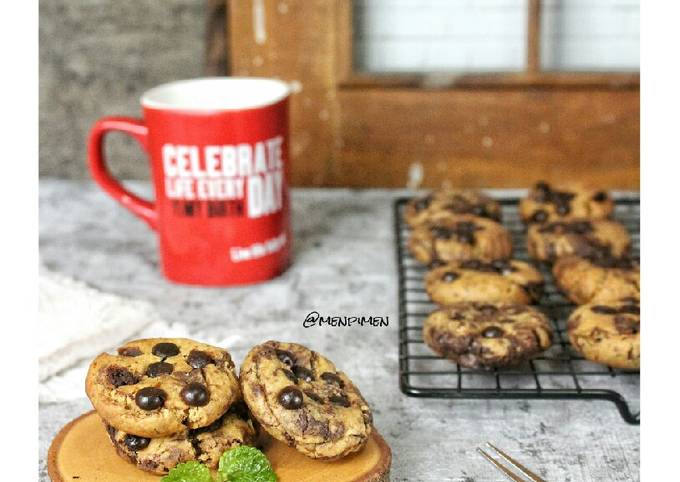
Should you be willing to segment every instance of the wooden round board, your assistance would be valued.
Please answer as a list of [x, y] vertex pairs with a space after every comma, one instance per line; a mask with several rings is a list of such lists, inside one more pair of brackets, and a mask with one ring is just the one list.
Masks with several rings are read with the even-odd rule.
[[[75, 480], [91, 482], [158, 482], [161, 477], [139, 470], [133, 465], [120, 458], [111, 444], [101, 419], [95, 412], [89, 412], [67, 424], [54, 439], [49, 450], [48, 459], [48, 472], [53, 482], [71, 482]], [[264, 449], [277, 475], [279, 482], [326, 482], [331, 480], [335, 482], [389, 482], [389, 470], [391, 462], [391, 450], [381, 436], [374, 431], [365, 448], [357, 454], [353, 454], [338, 461], [327, 462], [310, 459], [282, 443], [274, 440], [269, 440]]]

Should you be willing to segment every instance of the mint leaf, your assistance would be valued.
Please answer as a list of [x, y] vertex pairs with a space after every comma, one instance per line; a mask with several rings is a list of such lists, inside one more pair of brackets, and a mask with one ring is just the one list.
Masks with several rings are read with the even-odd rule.
[[165, 476], [161, 480], [161, 482], [213, 482], [213, 481], [209, 468], [197, 461], [190, 461], [178, 465], [174, 468]]
[[273, 470], [269, 461], [263, 453], [256, 448], [247, 446], [240, 446], [224, 452], [220, 459], [218, 471], [224, 482], [276, 482], [277, 478]]

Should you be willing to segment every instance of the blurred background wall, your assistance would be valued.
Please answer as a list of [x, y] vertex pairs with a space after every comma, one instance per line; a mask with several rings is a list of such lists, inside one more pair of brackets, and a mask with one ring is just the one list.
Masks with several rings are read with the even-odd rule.
[[[136, 116], [140, 114], [138, 99], [141, 93], [150, 87], [166, 81], [202, 75], [204, 66], [206, 2], [194, 0], [40, 0], [40, 114], [40, 175], [74, 178], [88, 178], [85, 163], [85, 141], [91, 124], [99, 117], [113, 114]], [[133, 141], [121, 135], [113, 134], [108, 144], [113, 160], [111, 166], [114, 174], [126, 178], [148, 178], [148, 167], [145, 158]]]

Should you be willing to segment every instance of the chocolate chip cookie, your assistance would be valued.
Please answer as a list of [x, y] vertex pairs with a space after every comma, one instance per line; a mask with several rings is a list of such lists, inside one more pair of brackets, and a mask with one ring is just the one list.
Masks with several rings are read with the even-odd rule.
[[614, 209], [614, 205], [610, 195], [604, 190], [589, 189], [577, 184], [570, 184], [558, 187], [554, 187], [545, 182], [537, 182], [530, 191], [527, 197], [521, 200], [519, 207], [520, 215], [526, 223], [540, 223], [578, 218], [591, 219], [602, 219], [610, 217]]
[[498, 223], [486, 218], [481, 218], [470, 215], [454, 215], [441, 213], [434, 216], [428, 221], [414, 228], [409, 237], [409, 248], [414, 257], [419, 261], [428, 265], [437, 261], [448, 261], [472, 259], [490, 260], [505, 259], [510, 257], [512, 250], [511, 240], [507, 231]]
[[240, 378], [244, 398], [253, 416], [270, 435], [314, 459], [337, 459], [363, 448], [372, 430], [372, 413], [359, 391], [345, 374], [337, 369], [333, 363], [319, 354], [299, 344], [269, 341], [253, 348], [248, 354], [241, 367]]
[[240, 389], [231, 358], [226, 350], [186, 339], [168, 339], [159, 338], [132, 341], [119, 348], [117, 355], [101, 354], [91, 363], [86, 380], [86, 392], [97, 412], [107, 423], [124, 432], [150, 438], [167, 437], [191, 429], [208, 426], [222, 416], [235, 400], [240, 399]]
[[617, 301], [602, 303], [592, 303], [580, 306], [573, 312], [568, 321], [568, 332], [570, 341], [573, 347], [587, 359], [613, 367], [627, 369], [640, 369], [640, 308], [638, 299], [630, 298]]
[[244, 412], [240, 410], [231, 410], [207, 427], [203, 428], [188, 430], [176, 435], [160, 438], [148, 438], [130, 434], [116, 429], [112, 425], [107, 425], [107, 431], [111, 440], [119, 455], [143, 470], [158, 474], [165, 474], [178, 464], [192, 460], [199, 461], [216, 470], [220, 458], [224, 451], [240, 445], [251, 445], [255, 443], [256, 433], [252, 423]]
[[630, 237], [624, 226], [617, 222], [608, 220], [579, 220], [558, 221], [541, 224], [534, 224], [529, 227], [527, 237], [529, 254], [536, 259], [546, 261], [554, 261], [562, 256], [575, 255], [583, 257], [620, 257], [628, 253], [630, 248]]
[[639, 299], [640, 293], [640, 275], [639, 260], [627, 257], [621, 258], [591, 256], [591, 257], [568, 256], [559, 259], [553, 267], [553, 273], [556, 283], [569, 299], [578, 304], [583, 304], [595, 302], [605, 302], [630, 297]]
[[416, 198], [409, 202], [405, 209], [404, 219], [410, 226], [414, 227], [428, 221], [432, 216], [440, 213], [465, 214], [488, 218], [498, 222], [501, 220], [501, 209], [499, 204], [490, 197], [478, 191], [455, 189], [441, 189], [420, 197]]
[[511, 302], [525, 304], [536, 302], [542, 294], [543, 278], [539, 271], [528, 263], [517, 260], [499, 260], [491, 262], [487, 262], [476, 260], [464, 260], [451, 262], [431, 270], [425, 275], [425, 284], [426, 290], [432, 300], [442, 306], [464, 301]]
[[544, 314], [530, 306], [512, 303], [460, 302], [431, 313], [425, 320], [423, 330], [424, 341], [432, 350], [441, 356], [449, 359], [464, 367], [475, 368], [485, 368], [502, 367], [515, 365], [549, 348], [552, 342], [552, 331], [548, 320]]

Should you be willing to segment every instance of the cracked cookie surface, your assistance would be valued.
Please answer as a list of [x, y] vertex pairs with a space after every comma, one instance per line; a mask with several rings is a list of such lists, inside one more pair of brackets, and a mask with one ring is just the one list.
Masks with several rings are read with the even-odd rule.
[[86, 380], [86, 392], [98, 414], [109, 424], [122, 431], [144, 437], [155, 438], [173, 435], [184, 431], [207, 426], [222, 416], [235, 400], [240, 399], [240, 390], [232, 359], [226, 350], [186, 339], [168, 339], [158, 338], [131, 341], [119, 348], [117, 355], [101, 354], [91, 363]]
[[427, 222], [416, 227], [411, 231], [408, 243], [409, 248], [413, 256], [422, 263], [429, 264], [440, 261], [445, 262], [459, 260], [478, 259], [486, 261], [509, 258], [512, 251], [512, 246], [509, 234], [500, 224], [489, 219], [466, 215], [439, 214], [434, 216]]
[[404, 219], [410, 226], [414, 227], [428, 221], [434, 216], [440, 213], [465, 214], [488, 218], [498, 222], [501, 220], [501, 208], [497, 201], [479, 191], [458, 189], [441, 189], [411, 200], [407, 205], [404, 212]]
[[425, 285], [427, 293], [433, 301], [441, 305], [447, 305], [464, 301], [512, 302], [526, 304], [538, 301], [542, 293], [543, 279], [539, 271], [527, 262], [516, 260], [499, 260], [492, 262], [485, 262], [477, 260], [467, 260], [450, 262], [442, 266], [430, 270], [425, 276]]
[[511, 303], [460, 302], [433, 312], [426, 318], [423, 328], [423, 338], [427, 345], [436, 353], [455, 362], [463, 367], [474, 368], [485, 368], [502, 367], [515, 365], [549, 348], [552, 343], [552, 330], [546, 315], [531, 306]]
[[556, 283], [569, 299], [578, 304], [597, 302], [615, 301], [624, 298], [640, 298], [640, 277], [639, 260], [632, 258], [593, 257], [587, 258], [575, 256], [567, 256], [559, 259], [553, 267], [553, 273]]
[[567, 323], [570, 342], [574, 348], [589, 360], [616, 368], [629, 369], [640, 369], [640, 309], [639, 300], [632, 298], [616, 301], [591, 303], [578, 307], [570, 316]]
[[616, 221], [604, 220], [592, 220], [579, 219], [566, 221], [558, 221], [541, 224], [534, 224], [529, 227], [527, 237], [528, 249], [529, 253], [533, 258], [544, 261], [554, 261], [563, 256], [576, 255], [583, 257], [595, 256], [600, 257], [620, 257], [626, 255], [630, 249], [630, 237], [625, 227]]
[[587, 188], [576, 183], [554, 186], [544, 182], [538, 182], [530, 190], [527, 197], [520, 201], [519, 209], [522, 219], [528, 223], [540, 223], [578, 218], [593, 219], [604, 219], [610, 217], [614, 209], [614, 204], [610, 196], [606, 191]]
[[285, 443], [311, 458], [333, 460], [356, 451], [364, 446], [372, 430], [372, 417], [371, 410], [359, 391], [345, 374], [337, 369], [333, 363], [321, 355], [299, 344], [269, 341], [252, 348], [241, 366], [240, 377], [243, 395], [253, 417], [272, 437]]
[[240, 445], [251, 445], [255, 443], [256, 432], [244, 408], [243, 410], [231, 410], [205, 428], [187, 430], [182, 433], [167, 437], [159, 438], [145, 438], [118, 430], [111, 425], [107, 425], [107, 431], [112, 443], [119, 455], [143, 470], [158, 474], [165, 474], [178, 464], [192, 460], [196, 460], [205, 464], [212, 469], [217, 468], [219, 460], [224, 451]]

